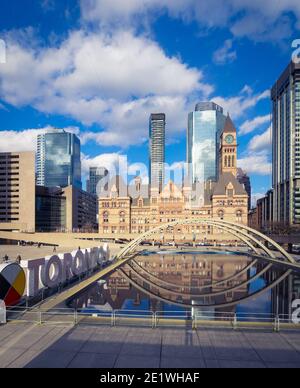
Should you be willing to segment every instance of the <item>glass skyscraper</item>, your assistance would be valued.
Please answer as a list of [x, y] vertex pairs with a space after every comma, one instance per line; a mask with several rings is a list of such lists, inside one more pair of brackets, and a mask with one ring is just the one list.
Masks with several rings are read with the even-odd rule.
[[187, 162], [189, 165], [189, 176], [193, 183], [202, 183], [208, 180], [216, 181], [218, 179], [219, 169], [219, 163], [218, 158], [220, 142], [220, 136], [225, 124], [226, 117], [223, 113], [223, 108], [212, 102], [202, 102], [196, 105], [195, 111], [189, 114], [188, 121], [187, 146]]
[[108, 183], [106, 183], [102, 186], [98, 187], [99, 183], [106, 177], [107, 177], [109, 173], [107, 169], [103, 167], [97, 168], [99, 167], [90, 167], [89, 179], [87, 181], [87, 192], [93, 195], [98, 196], [99, 196], [101, 190], [107, 190], [108, 188]]
[[161, 192], [163, 187], [164, 181], [164, 175], [165, 153], [165, 136], [166, 118], [165, 114], [151, 114], [150, 118], [149, 129], [150, 151], [150, 182], [151, 186], [159, 189]]
[[80, 151], [81, 147], [79, 138], [74, 134], [65, 132], [64, 130], [50, 130], [41, 135], [38, 135], [37, 144], [37, 185], [49, 187], [66, 187], [71, 185], [81, 189], [82, 185], [81, 178], [81, 156]]
[[272, 135], [273, 153], [273, 221], [291, 224], [300, 224], [300, 64], [295, 64], [292, 62], [282, 74], [272, 89], [273, 115]]

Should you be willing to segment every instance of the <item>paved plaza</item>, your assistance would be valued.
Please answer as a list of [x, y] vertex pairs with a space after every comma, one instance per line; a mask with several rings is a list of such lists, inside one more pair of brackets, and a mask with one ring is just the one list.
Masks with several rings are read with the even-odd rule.
[[[102, 243], [90, 241], [88, 245], [85, 241], [84, 247], [81, 240], [76, 241], [77, 246], [76, 244], [56, 248], [56, 252], [54, 252], [53, 247], [42, 246], [40, 249], [36, 246], [29, 246], [7, 245], [0, 245], [0, 264], [5, 255], [7, 255], [11, 261], [15, 261], [20, 254], [22, 260], [28, 260], [42, 258], [46, 256], [51, 256], [54, 254], [62, 254], [67, 252], [71, 252], [78, 249], [79, 247], [82, 249], [90, 248], [103, 245]], [[115, 255], [120, 250], [120, 246], [113, 244], [109, 244], [111, 255]]]
[[[0, 261], [6, 254], [10, 260], [15, 260], [20, 255], [23, 260], [27, 260], [41, 258], [46, 256], [50, 256], [54, 254], [53, 247], [48, 247], [42, 246], [44, 247], [39, 248], [35, 246], [24, 246], [10, 245], [12, 246], [4, 245], [0, 245]], [[56, 250], [56, 254], [74, 251], [74, 247], [66, 247], [60, 248], [59, 246]]]
[[158, 329], [118, 327], [114, 328], [102, 326], [79, 326], [75, 327], [39, 326], [28, 324], [11, 324], [0, 327], [0, 368], [7, 368], [137, 368], [295, 368], [300, 368], [300, 332], [277, 333], [257, 331], [236, 331], [221, 329], [204, 329], [196, 331], [180, 329]]

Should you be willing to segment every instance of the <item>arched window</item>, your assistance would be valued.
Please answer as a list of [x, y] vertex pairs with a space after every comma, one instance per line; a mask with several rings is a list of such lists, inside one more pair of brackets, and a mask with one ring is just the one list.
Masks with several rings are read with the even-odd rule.
[[236, 216], [237, 222], [242, 222], [243, 212], [240, 210], [239, 210], [236, 212]]
[[224, 220], [224, 216], [225, 214], [223, 210], [219, 210], [218, 213], [218, 217], [222, 220]]
[[225, 156], [225, 164], [224, 162], [226, 168], [227, 166], [228, 168], [227, 156]]
[[120, 223], [125, 223], [126, 221], [126, 213], [122, 211], [121, 213], [120, 211]]
[[233, 154], [232, 159], [232, 167], [236, 166], [235, 165], [235, 157]]
[[103, 215], [103, 221], [104, 223], [108, 223], [109, 221], [109, 213], [108, 212], [104, 212]]

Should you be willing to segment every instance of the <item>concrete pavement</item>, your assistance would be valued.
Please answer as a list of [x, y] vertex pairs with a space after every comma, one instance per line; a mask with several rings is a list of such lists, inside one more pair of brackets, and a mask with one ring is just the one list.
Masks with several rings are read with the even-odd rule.
[[196, 331], [181, 329], [158, 329], [118, 327], [90, 326], [65, 327], [53, 326], [36, 326], [28, 324], [11, 324], [0, 327], [0, 368], [56, 368], [158, 368], [162, 367], [169, 368], [300, 368], [300, 332], [278, 333], [258, 331], [234, 331], [223, 329], [204, 329]]

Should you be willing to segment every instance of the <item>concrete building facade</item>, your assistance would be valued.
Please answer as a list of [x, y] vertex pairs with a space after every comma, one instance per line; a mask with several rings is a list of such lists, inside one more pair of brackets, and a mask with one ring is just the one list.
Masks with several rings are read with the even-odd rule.
[[66, 198], [66, 227], [68, 231], [92, 231], [96, 230], [97, 226], [97, 197], [77, 188], [73, 186], [69, 186], [63, 190], [63, 193]]
[[35, 154], [32, 152], [22, 152], [18, 153], [0, 153], [0, 230], [5, 231], [12, 231], [35, 232]]

